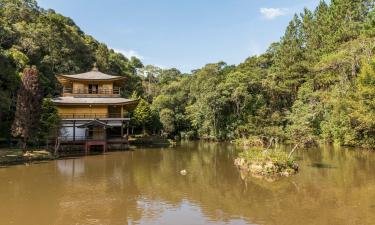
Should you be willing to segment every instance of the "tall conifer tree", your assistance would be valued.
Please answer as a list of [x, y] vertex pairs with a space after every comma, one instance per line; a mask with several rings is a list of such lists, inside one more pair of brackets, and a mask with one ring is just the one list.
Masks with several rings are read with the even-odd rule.
[[27, 142], [31, 140], [36, 135], [36, 131], [39, 125], [40, 114], [41, 112], [42, 97], [37, 68], [33, 66], [24, 69], [23, 73], [21, 86], [18, 92], [17, 97], [17, 101], [15, 117], [12, 127], [12, 134], [13, 136], [22, 138], [22, 146], [25, 150]]

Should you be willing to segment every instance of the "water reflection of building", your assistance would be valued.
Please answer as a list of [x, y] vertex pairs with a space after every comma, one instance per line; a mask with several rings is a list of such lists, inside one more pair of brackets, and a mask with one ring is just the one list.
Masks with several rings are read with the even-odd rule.
[[84, 160], [82, 159], [70, 159], [68, 160], [58, 160], [57, 163], [57, 168], [60, 173], [65, 176], [73, 177], [77, 177], [85, 173]]

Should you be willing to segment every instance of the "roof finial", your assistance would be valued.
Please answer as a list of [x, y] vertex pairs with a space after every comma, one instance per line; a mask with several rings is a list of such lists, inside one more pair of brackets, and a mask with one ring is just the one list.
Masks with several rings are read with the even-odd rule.
[[96, 61], [93, 65], [92, 71], [98, 71], [97, 65]]

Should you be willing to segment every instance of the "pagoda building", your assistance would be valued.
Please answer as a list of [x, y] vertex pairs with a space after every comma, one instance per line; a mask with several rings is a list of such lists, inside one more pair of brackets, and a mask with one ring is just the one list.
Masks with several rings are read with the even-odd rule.
[[[62, 120], [59, 139], [62, 144], [84, 145], [85, 152], [89, 152], [92, 146], [98, 147], [105, 151], [109, 148], [127, 143], [129, 120], [130, 122], [129, 113], [138, 105], [138, 100], [132, 100], [121, 97], [121, 90], [126, 78], [122, 76], [116, 76], [105, 74], [99, 71], [95, 65], [91, 71], [85, 73], [70, 75], [57, 75], [56, 78], [63, 87], [62, 96], [52, 99], [53, 103], [57, 106], [59, 115]], [[125, 133], [123, 128], [127, 128]]]

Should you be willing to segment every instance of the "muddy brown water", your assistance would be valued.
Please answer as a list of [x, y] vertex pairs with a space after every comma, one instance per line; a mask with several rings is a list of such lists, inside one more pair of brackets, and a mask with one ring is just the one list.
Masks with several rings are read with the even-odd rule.
[[[214, 224], [289, 224], [319, 224], [340, 225], [375, 224], [375, 153], [371, 152], [349, 150], [331, 147], [304, 150], [297, 153], [301, 169], [298, 175], [272, 182], [250, 177], [245, 182], [241, 177], [239, 171], [232, 165], [238, 151], [231, 144], [196, 142], [189, 142], [172, 149], [137, 149], [136, 151], [108, 153], [104, 155], [82, 157], [32, 164], [28, 166], [22, 165], [0, 168], [0, 225], [7, 225], [75, 225], [88, 224], [92, 225], [155, 224], [169, 225], [181, 224], [185, 225]], [[186, 176], [179, 174], [184, 168], [187, 172]]]

